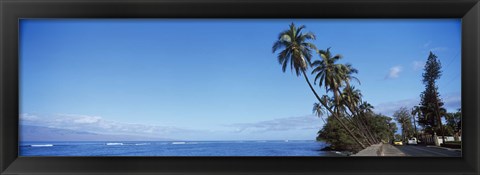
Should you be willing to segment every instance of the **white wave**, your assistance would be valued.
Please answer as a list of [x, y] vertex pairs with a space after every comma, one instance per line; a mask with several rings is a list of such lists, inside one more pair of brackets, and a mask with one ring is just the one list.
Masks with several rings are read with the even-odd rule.
[[32, 147], [51, 147], [54, 145], [52, 144], [39, 144], [35, 145], [29, 145]]
[[106, 143], [107, 146], [122, 145], [125, 145], [122, 143]]
[[186, 144], [186, 142], [172, 142], [172, 144]]
[[134, 145], [150, 145], [150, 143], [137, 143]]

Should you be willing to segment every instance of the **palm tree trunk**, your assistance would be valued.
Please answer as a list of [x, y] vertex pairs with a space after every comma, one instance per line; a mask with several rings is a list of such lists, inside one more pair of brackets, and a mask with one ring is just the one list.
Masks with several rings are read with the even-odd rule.
[[[359, 119], [355, 117], [345, 117], [345, 119], [351, 123], [354, 127], [355, 130], [356, 128], [358, 132], [362, 137], [365, 141], [367, 145], [373, 145], [375, 142], [371, 140], [366, 132], [366, 128], [361, 125]], [[350, 114], [345, 114], [348, 115]]]
[[305, 72], [306, 71], [302, 71], [303, 74], [305, 79], [309, 86], [311, 90], [314, 94], [315, 96], [319, 101], [332, 115], [333, 116], [337, 119], [344, 129], [348, 130], [347, 131], [354, 140], [364, 149], [367, 147], [354, 135], [354, 134], [345, 124], [337, 115], [335, 115], [333, 111], [322, 101], [320, 97], [316, 92], [310, 82]]
[[362, 119], [363, 119], [358, 112], [355, 111], [352, 107], [351, 105], [349, 108], [350, 112], [353, 112], [351, 113], [357, 116], [357, 118], [358, 122], [361, 128], [363, 128], [365, 135], [366, 138], [370, 140], [370, 142], [374, 144], [374, 143], [378, 143], [378, 142], [373, 135], [370, 130]]
[[370, 129], [369, 132], [374, 138], [376, 143], [380, 143], [381, 142], [381, 138], [379, 137], [377, 133], [374, 133], [370, 130], [372, 129], [371, 126], [370, 121], [369, 123], [367, 116], [366, 118], [366, 114], [363, 112], [359, 112], [359, 115], [362, 116], [363, 120], [364, 122], [365, 120], [365, 125]]
[[[360, 134], [367, 143], [365, 144], [371, 145], [374, 143], [372, 142], [371, 142], [365, 133], [366, 128], [362, 128], [362, 127], [359, 122], [359, 120], [358, 118], [356, 119], [352, 117], [348, 116], [348, 113], [345, 118], [357, 129], [359, 134]], [[338, 106], [340, 106], [340, 99], [341, 95], [339, 93], [340, 91], [336, 85], [333, 89], [334, 95], [335, 105]], [[335, 110], [336, 113], [337, 111], [337, 116], [340, 116], [340, 112], [338, 107]], [[351, 111], [352, 113], [352, 115], [354, 115], [353, 111]], [[349, 108], [348, 106], [347, 108]]]
[[337, 113], [337, 116], [339, 116], [339, 118], [345, 119], [346, 123], [350, 123], [353, 126], [352, 131], [353, 133], [356, 130], [361, 136], [362, 139], [366, 141], [365, 145], [372, 145], [373, 143], [374, 142], [370, 142], [364, 132], [365, 130], [360, 127], [358, 119], [356, 119], [352, 117], [349, 116], [349, 114], [343, 115], [340, 114], [342, 113]]
[[[359, 123], [360, 127], [362, 127], [364, 132], [366, 132], [364, 137], [371, 142], [370, 144], [374, 143], [378, 143], [378, 141], [373, 137], [369, 128], [367, 127], [366, 126], [365, 121], [366, 123], [366, 118], [362, 118], [359, 114], [357, 110], [350, 104], [349, 106], [348, 104], [348, 108], [352, 114], [352, 115], [356, 115], [358, 117], [357, 119]], [[345, 84], [346, 82], [346, 87], [349, 89], [351, 89], [349, 81], [349, 79], [346, 79]]]
[[[414, 128], [415, 132], [414, 131], [415, 137], [419, 137], [418, 136], [416, 124], [415, 115], [411, 116], [413, 117]], [[419, 138], [417, 138], [417, 139], [418, 139]]]
[[[442, 136], [442, 141], [444, 145], [445, 143], [445, 141], [444, 128], [442, 124], [441, 117], [439, 113], [440, 108], [439, 107], [438, 103], [439, 99], [438, 101], [438, 95], [436, 99], [435, 98], [436, 112], [437, 116], [438, 124], [439, 125]], [[434, 89], [434, 92], [437, 96], [437, 92], [436, 89]]]
[[[352, 110], [350, 105], [348, 105], [347, 108], [350, 112], [353, 117], [349, 117], [355, 122], [353, 123], [355, 127], [359, 130], [359, 132], [367, 142], [367, 144], [371, 145], [375, 143], [369, 136], [367, 132], [367, 128], [360, 122], [362, 122], [358, 115]], [[348, 112], [347, 115], [349, 115]]]

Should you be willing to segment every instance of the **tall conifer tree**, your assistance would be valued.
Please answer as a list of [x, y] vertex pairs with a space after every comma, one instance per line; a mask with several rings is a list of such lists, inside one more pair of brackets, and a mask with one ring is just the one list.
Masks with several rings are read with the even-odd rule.
[[444, 117], [446, 113], [446, 109], [442, 106], [444, 105], [440, 96], [436, 82], [442, 75], [441, 64], [436, 55], [431, 52], [430, 53], [424, 68], [423, 79], [422, 81], [425, 86], [425, 90], [421, 94], [421, 101], [419, 105], [420, 106], [421, 114], [418, 119], [419, 124], [423, 126], [426, 132], [433, 134], [438, 131], [441, 132], [443, 140], [444, 142], [444, 131], [442, 123], [442, 117]]

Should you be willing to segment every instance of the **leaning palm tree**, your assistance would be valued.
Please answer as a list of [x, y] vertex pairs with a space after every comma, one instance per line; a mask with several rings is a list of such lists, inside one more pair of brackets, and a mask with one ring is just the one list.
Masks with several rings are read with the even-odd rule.
[[356, 111], [354, 108], [361, 102], [362, 95], [360, 91], [360, 90], [354, 88], [356, 87], [353, 86], [348, 86], [350, 87], [345, 87], [341, 95], [344, 102], [346, 106], [348, 106], [352, 113]]
[[369, 103], [365, 101], [361, 103], [359, 107], [360, 107], [360, 111], [364, 113], [368, 113], [373, 112], [374, 107]]
[[[371, 127], [371, 122], [370, 124], [368, 117], [367, 119], [367, 114], [372, 113], [374, 108], [371, 104], [366, 101], [364, 101], [358, 106], [360, 114], [360, 115], [364, 117], [365, 119], [365, 124], [369, 127]], [[378, 143], [380, 138], [377, 133], [374, 132], [372, 133], [375, 137], [376, 142]]]
[[323, 123], [327, 123], [326, 122], [322, 116], [323, 116], [326, 111], [324, 109], [319, 103], [314, 103], [313, 110], [312, 108], [313, 113], [322, 119]]
[[339, 89], [342, 85], [345, 78], [345, 70], [347, 70], [343, 64], [337, 64], [336, 62], [342, 58], [342, 56], [338, 54], [333, 57], [330, 51], [330, 48], [327, 48], [327, 50], [319, 50], [318, 52], [321, 58], [320, 60], [317, 60], [312, 63], [313, 68], [312, 74], [316, 74], [314, 81], [314, 85], [319, 80], [319, 87], [325, 86], [326, 92], [333, 91], [335, 103], [335, 105], [339, 106], [340, 100]]
[[301, 31], [307, 27], [303, 25], [297, 28], [294, 23], [291, 23], [288, 30], [286, 30], [280, 33], [277, 41], [273, 44], [272, 51], [274, 53], [278, 50], [282, 50], [277, 54], [278, 61], [282, 66], [282, 71], [285, 72], [289, 64], [290, 67], [296, 74], [298, 77], [302, 73], [310, 88], [318, 100], [321, 101], [320, 96], [316, 92], [310, 82], [305, 72], [310, 67], [312, 55], [311, 52], [317, 50], [316, 46], [312, 43], [308, 42], [308, 40], [315, 40], [316, 36], [311, 32], [303, 33]]
[[[332, 56], [329, 48], [326, 50], [318, 50], [321, 59], [317, 60], [312, 63], [313, 68], [312, 74], [316, 74], [314, 81], [315, 86], [318, 80], [320, 87], [324, 86], [327, 93], [332, 91], [334, 95], [333, 101], [334, 100], [332, 115], [337, 118], [339, 122], [350, 134], [353, 139], [363, 147], [365, 147], [363, 143], [359, 140], [347, 125], [339, 118], [344, 116], [341, 112], [346, 110], [343, 104], [341, 104], [341, 99], [340, 88], [344, 81], [346, 76], [344, 75], [348, 69], [342, 64], [335, 63], [343, 57], [337, 54], [338, 55]], [[346, 120], [353, 123], [352, 119], [346, 118]]]
[[[343, 112], [345, 112], [348, 116], [347, 109], [349, 110], [351, 116], [358, 116], [357, 110], [356, 107], [357, 105], [361, 100], [362, 95], [358, 89], [354, 89], [354, 87], [352, 86], [350, 87], [345, 87], [341, 93], [340, 96], [341, 98], [340, 105], [343, 106]], [[360, 119], [357, 117], [352, 118], [356, 120], [356, 122], [359, 122]], [[360, 126], [354, 125], [356, 127], [362, 127]]]
[[[307, 28], [303, 25], [297, 28], [294, 23], [291, 23], [288, 30], [286, 30], [280, 33], [276, 42], [273, 44], [272, 51], [274, 54], [277, 50], [281, 50], [278, 54], [278, 61], [282, 66], [282, 70], [284, 73], [289, 65], [290, 65], [291, 70], [295, 72], [297, 76], [303, 75], [311, 90], [319, 101], [321, 105], [331, 113], [333, 114], [333, 110], [327, 106], [329, 105], [325, 103], [316, 92], [309, 80], [306, 74], [307, 69], [310, 67], [312, 55], [311, 52], [317, 50], [313, 43], [307, 42], [310, 40], [315, 40], [316, 36], [312, 32], [302, 33], [302, 29]], [[342, 121], [340, 121], [341, 125], [355, 138], [355, 136]], [[361, 146], [362, 148], [366, 148], [361, 142], [357, 141]]]
[[346, 87], [350, 87], [350, 84], [351, 80], [355, 80], [358, 84], [361, 84], [359, 79], [356, 77], [352, 75], [358, 73], [358, 70], [354, 68], [353, 67], [351, 64], [347, 63], [341, 68], [345, 69], [342, 71], [346, 72], [342, 75], [346, 77], [342, 78], [345, 80], [346, 86]]
[[366, 117], [359, 112], [360, 110], [358, 107], [360, 102], [361, 102], [362, 95], [360, 91], [353, 86], [348, 86], [343, 89], [343, 92], [341, 93], [342, 101], [342, 102], [350, 112], [351, 114], [355, 116], [353, 119], [357, 126], [356, 127], [360, 129], [360, 131], [369, 142], [373, 144], [374, 143], [378, 143], [378, 142], [373, 135], [370, 130], [367, 126], [366, 119], [367, 121]]
[[272, 48], [272, 52], [274, 53], [278, 50], [283, 49], [283, 50], [279, 52], [277, 59], [282, 66], [282, 71], [285, 72], [288, 65], [290, 65], [290, 68], [294, 70], [298, 77], [302, 72], [306, 78], [305, 72], [310, 65], [312, 56], [311, 51], [316, 51], [317, 49], [313, 43], [308, 42], [308, 40], [315, 40], [316, 36], [310, 32], [304, 34], [302, 31], [306, 26], [303, 25], [297, 28], [293, 22], [289, 27], [289, 29], [284, 31], [279, 34], [278, 39], [274, 44]]

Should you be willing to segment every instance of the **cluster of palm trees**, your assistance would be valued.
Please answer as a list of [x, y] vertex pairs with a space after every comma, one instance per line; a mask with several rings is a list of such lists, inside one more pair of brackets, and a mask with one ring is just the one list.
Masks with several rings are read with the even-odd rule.
[[[353, 80], [360, 84], [360, 80], [353, 75], [359, 72], [350, 64], [342, 64], [337, 62], [343, 57], [337, 54], [332, 54], [329, 48], [322, 50], [317, 49], [315, 45], [308, 41], [312, 41], [316, 39], [315, 33], [309, 32], [303, 33], [304, 25], [297, 28], [293, 22], [287, 30], [280, 33], [277, 41], [273, 44], [272, 51], [274, 53], [278, 51], [278, 60], [282, 67], [282, 71], [285, 72], [288, 65], [299, 77], [301, 73], [318, 101], [314, 106], [313, 110], [320, 118], [325, 113], [329, 117], [334, 117], [355, 141], [360, 147], [365, 148], [380, 141], [376, 134], [371, 132], [366, 114], [372, 111], [373, 107], [367, 102], [362, 100], [362, 95], [360, 91], [350, 84]], [[317, 92], [307, 76], [307, 72], [309, 68], [313, 69], [311, 74], [315, 75], [314, 82], [321, 89], [325, 88], [325, 95], [320, 96]], [[313, 57], [313, 53], [317, 54], [321, 57], [317, 60], [312, 61]]]

